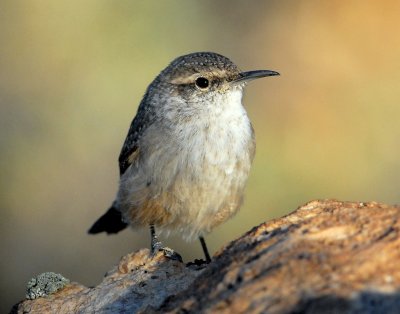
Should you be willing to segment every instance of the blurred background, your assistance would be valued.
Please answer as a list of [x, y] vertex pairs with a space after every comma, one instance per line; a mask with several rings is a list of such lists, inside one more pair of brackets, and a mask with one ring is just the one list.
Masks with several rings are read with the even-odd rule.
[[[110, 205], [115, 195], [118, 179], [118, 155], [131, 121], [148, 84], [174, 57], [196, 51], [214, 51], [230, 57], [242, 70], [269, 69], [279, 71], [281, 76], [256, 81], [247, 86], [244, 101], [257, 135], [257, 152], [248, 185], [245, 203], [239, 214], [207, 237], [210, 250], [214, 252], [255, 225], [290, 212], [307, 201], [323, 198], [345, 200], [399, 203], [400, 164], [399, 151], [400, 125], [400, 1], [390, 1], [221, 1], [50, 1], [3, 1], [0, 10], [0, 251], [0, 312], [8, 312], [13, 304], [24, 298], [26, 282], [33, 276], [45, 271], [59, 272], [70, 279], [89, 286], [100, 282], [105, 272], [126, 253], [149, 246], [149, 232], [127, 230], [115, 236], [88, 236], [85, 231]], [[181, 253], [186, 261], [203, 256], [199, 243], [188, 244], [175, 236], [163, 241]]]

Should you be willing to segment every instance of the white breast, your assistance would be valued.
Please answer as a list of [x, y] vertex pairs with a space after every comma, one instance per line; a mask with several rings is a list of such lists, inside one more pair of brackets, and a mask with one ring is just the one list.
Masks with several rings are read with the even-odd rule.
[[198, 118], [192, 120], [185, 125], [181, 127], [177, 133], [178, 142], [184, 152], [185, 158], [188, 158], [195, 168], [205, 162], [210, 165], [220, 166], [225, 169], [227, 173], [232, 172], [232, 166], [240, 156], [245, 155], [252, 140], [252, 130], [251, 125], [245, 110], [242, 105], [242, 91], [238, 89], [224, 94], [217, 94], [211, 103], [205, 103], [202, 113], [198, 115]]
[[[176, 187], [175, 192], [191, 213], [188, 217], [187, 225], [183, 225], [181, 232], [190, 238], [202, 232], [208, 232], [213, 226], [212, 221], [219, 211], [228, 211], [226, 219], [237, 211], [249, 173], [254, 150], [254, 144], [251, 124], [241, 102], [243, 92], [239, 90], [223, 95], [207, 108], [206, 113], [197, 119], [191, 128], [180, 134], [181, 150], [178, 174], [175, 179], [179, 182]], [[211, 223], [207, 225], [207, 220]]]

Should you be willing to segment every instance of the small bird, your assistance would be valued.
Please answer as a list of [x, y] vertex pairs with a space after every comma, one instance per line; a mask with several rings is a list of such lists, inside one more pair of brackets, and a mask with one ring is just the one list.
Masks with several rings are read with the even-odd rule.
[[151, 252], [163, 251], [166, 256], [181, 260], [179, 254], [163, 246], [159, 240], [155, 228], [166, 233], [176, 232], [188, 241], [199, 237], [207, 263], [211, 260], [204, 238], [211, 230], [233, 216], [242, 204], [245, 186], [255, 152], [255, 140], [253, 127], [242, 104], [243, 88], [250, 80], [279, 74], [278, 72], [267, 70], [241, 72], [233, 62], [220, 54], [209, 52], [197, 52], [178, 57], [169, 64], [154, 80], [148, 87], [130, 127], [119, 157], [120, 182], [116, 198], [109, 210], [95, 222], [88, 232], [92, 234], [103, 232], [110, 234], [119, 232], [130, 225], [134, 228], [149, 226], [151, 234]]

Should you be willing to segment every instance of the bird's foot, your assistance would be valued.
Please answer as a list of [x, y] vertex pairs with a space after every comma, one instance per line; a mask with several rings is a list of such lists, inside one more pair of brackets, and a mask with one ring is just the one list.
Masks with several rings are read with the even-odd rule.
[[163, 255], [167, 258], [169, 259], [178, 261], [182, 263], [183, 261], [181, 255], [172, 249], [168, 247], [164, 247], [161, 242], [158, 241], [154, 243], [153, 242], [151, 252], [152, 258], [156, 256], [158, 252], [163, 252]]
[[202, 267], [207, 265], [212, 261], [209, 261], [201, 259], [194, 259], [196, 260], [187, 263], [186, 265], [187, 267], [194, 266]]

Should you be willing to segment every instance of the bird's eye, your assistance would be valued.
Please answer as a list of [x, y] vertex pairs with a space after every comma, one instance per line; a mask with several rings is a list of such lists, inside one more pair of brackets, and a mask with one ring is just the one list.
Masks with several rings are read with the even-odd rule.
[[195, 82], [196, 86], [200, 88], [201, 89], [205, 89], [209, 87], [209, 80], [203, 77], [198, 77]]

